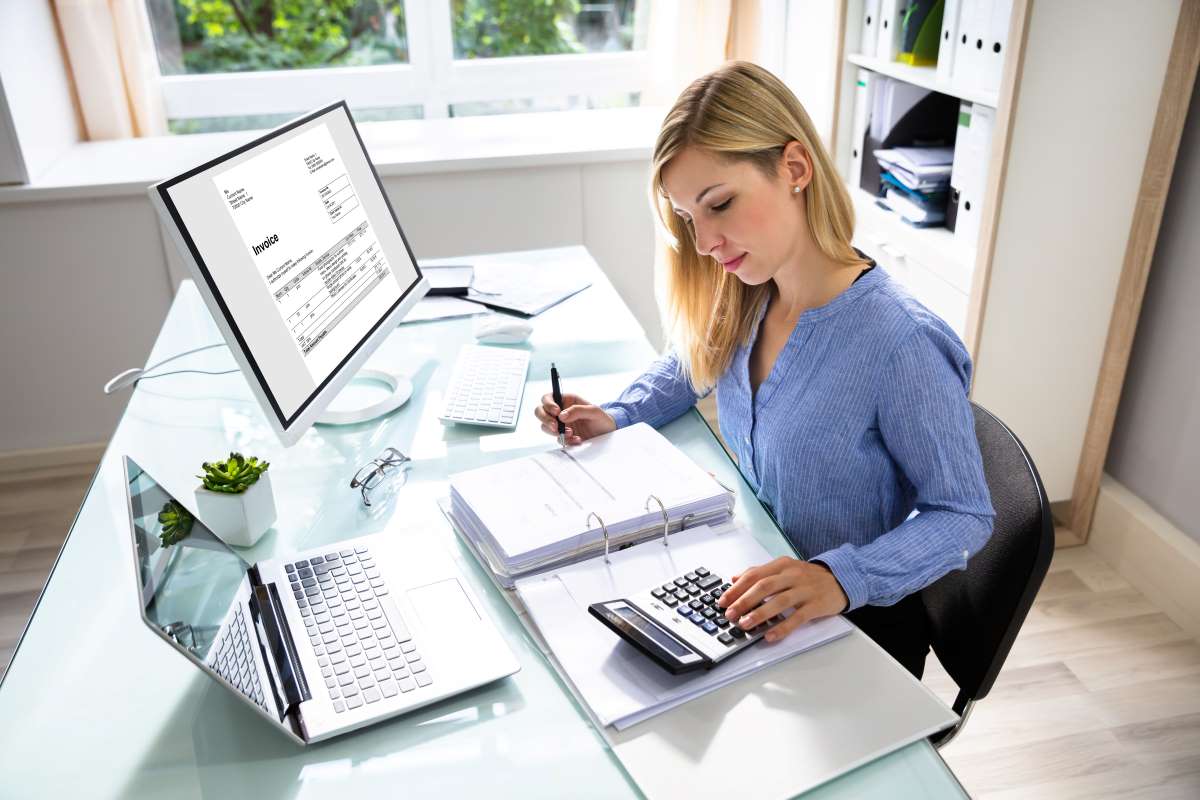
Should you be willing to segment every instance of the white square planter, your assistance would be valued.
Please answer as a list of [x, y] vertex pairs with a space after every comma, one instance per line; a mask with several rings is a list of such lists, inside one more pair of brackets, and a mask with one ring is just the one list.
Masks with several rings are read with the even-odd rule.
[[196, 489], [195, 494], [200, 521], [226, 543], [234, 546], [247, 547], [254, 545], [277, 519], [269, 471], [264, 473], [244, 493], [236, 494], [209, 491], [201, 486]]

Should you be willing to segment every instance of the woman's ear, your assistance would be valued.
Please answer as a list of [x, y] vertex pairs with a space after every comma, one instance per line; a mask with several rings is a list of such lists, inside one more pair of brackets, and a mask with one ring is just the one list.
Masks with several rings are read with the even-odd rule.
[[812, 159], [807, 149], [799, 141], [791, 141], [785, 146], [782, 156], [781, 167], [783, 175], [789, 186], [789, 191], [793, 191], [797, 188], [802, 191], [808, 186], [812, 179], [813, 171]]

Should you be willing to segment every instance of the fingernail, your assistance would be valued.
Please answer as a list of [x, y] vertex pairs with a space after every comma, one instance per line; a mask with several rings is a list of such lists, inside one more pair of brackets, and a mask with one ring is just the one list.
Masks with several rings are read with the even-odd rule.
[[748, 629], [754, 627], [749, 615], [743, 617], [738, 621], [739, 626], [744, 629]]

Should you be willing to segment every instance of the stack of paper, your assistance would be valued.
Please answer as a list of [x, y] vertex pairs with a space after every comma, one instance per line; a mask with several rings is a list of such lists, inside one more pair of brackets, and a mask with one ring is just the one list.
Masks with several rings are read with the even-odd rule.
[[654, 541], [614, 554], [608, 564], [600, 559], [564, 567], [553, 572], [522, 579], [516, 583], [517, 593], [563, 674], [599, 724], [622, 730], [773, 664], [851, 632], [851, 625], [840, 615], [804, 624], [778, 643], [759, 642], [708, 671], [672, 675], [587, 614], [588, 604], [618, 599], [659, 584], [702, 565], [719, 575], [731, 576], [772, 557], [746, 529], [732, 521], [717, 527], [701, 527], [670, 537], [669, 548]]
[[452, 475], [449, 513], [459, 533], [501, 585], [510, 588], [517, 577], [603, 554], [606, 527], [611, 550], [663, 534], [663, 508], [670, 530], [726, 520], [732, 513], [734, 496], [653, 428], [640, 423], [565, 449], [556, 448], [531, 456]]
[[875, 150], [874, 154], [881, 168], [881, 177], [885, 190], [881, 205], [898, 213], [905, 222], [922, 228], [944, 223], [954, 151], [952, 147], [899, 147], [890, 149]]

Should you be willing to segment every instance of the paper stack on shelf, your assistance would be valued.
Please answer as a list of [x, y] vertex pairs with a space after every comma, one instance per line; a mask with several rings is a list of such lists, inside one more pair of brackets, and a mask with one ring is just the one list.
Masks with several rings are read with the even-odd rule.
[[671, 531], [708, 523], [717, 524], [732, 516], [734, 495], [655, 430], [641, 422], [566, 449], [556, 448], [529, 456], [452, 475], [449, 515], [462, 539], [501, 586], [511, 587], [516, 578], [604, 554], [606, 528], [611, 550], [663, 534], [664, 520]]
[[954, 153], [953, 147], [898, 147], [890, 149], [875, 150], [874, 155], [879, 164], [885, 192], [879, 204], [896, 212], [906, 223], [919, 227], [929, 227], [944, 224]]

